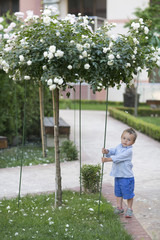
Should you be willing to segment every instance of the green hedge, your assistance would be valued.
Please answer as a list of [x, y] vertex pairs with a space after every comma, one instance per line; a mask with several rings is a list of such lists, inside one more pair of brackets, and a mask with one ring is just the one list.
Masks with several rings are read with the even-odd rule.
[[115, 108], [109, 108], [109, 112], [112, 117], [117, 119], [123, 122], [137, 130], [159, 141], [160, 141], [160, 127], [158, 126], [156, 126], [150, 123], [144, 122], [144, 121], [137, 118], [133, 116], [128, 113], [127, 113]]
[[[137, 110], [138, 115], [141, 116], [160, 116], [160, 109], [153, 109], [146, 107], [139, 107]], [[134, 108], [128, 107], [117, 107], [115, 108], [124, 112], [129, 113], [132, 115], [134, 115]]]

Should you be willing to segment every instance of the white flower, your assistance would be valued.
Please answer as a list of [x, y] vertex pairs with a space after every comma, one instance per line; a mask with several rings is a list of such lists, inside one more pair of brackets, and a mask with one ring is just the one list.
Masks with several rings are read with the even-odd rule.
[[74, 44], [74, 40], [71, 40], [70, 43], [71, 44], [73, 45]]
[[16, 25], [14, 22], [11, 22], [9, 26], [12, 30]]
[[6, 209], [9, 210], [7, 209], [11, 209], [10, 208], [9, 204]]
[[51, 21], [55, 24], [56, 24], [59, 22], [55, 19]]
[[54, 83], [57, 83], [58, 85], [62, 85], [63, 81], [63, 79], [59, 77], [55, 77], [54, 79]]
[[25, 45], [29, 44], [27, 43], [25, 38], [23, 39], [21, 39], [20, 42], [22, 46]]
[[24, 13], [22, 12], [15, 12], [14, 15], [18, 18], [16, 19], [20, 19], [24, 17]]
[[50, 91], [54, 90], [55, 88], [56, 90], [56, 84], [53, 84], [49, 86]]
[[1, 24], [4, 20], [3, 17], [0, 17], [0, 22]]
[[133, 54], [137, 54], [137, 48], [136, 46], [133, 52], [135, 53]]
[[111, 60], [106, 63], [110, 66], [111, 66], [115, 63], [113, 62], [115, 61]]
[[62, 85], [63, 83], [63, 79], [61, 77], [58, 82], [59, 85]]
[[72, 69], [72, 65], [68, 65], [67, 67], [70, 71]]
[[54, 53], [56, 52], [56, 46], [53, 45], [49, 47], [49, 52]]
[[43, 54], [45, 58], [48, 57], [48, 52], [46, 50]]
[[52, 85], [53, 82], [52, 79], [50, 79], [47, 81], [47, 85], [50, 85], [48, 86]]
[[5, 53], [6, 52], [10, 52], [8, 51], [12, 50], [12, 47], [8, 47], [4, 48]]
[[50, 9], [46, 9], [44, 10], [42, 15], [49, 16], [51, 16], [52, 13]]
[[54, 57], [53, 53], [51, 52], [48, 53], [48, 58], [51, 59]]
[[126, 65], [126, 68], [131, 67], [131, 64], [130, 63], [126, 63], [125, 67]]
[[60, 36], [60, 32], [56, 32], [56, 36]]
[[118, 53], [116, 56], [117, 59], [120, 59], [120, 55]]
[[4, 34], [3, 38], [4, 36], [4, 39], [9, 39], [9, 34]]
[[137, 70], [137, 72], [141, 72], [142, 71], [141, 67], [138, 67]]
[[55, 56], [60, 58], [63, 57], [64, 53], [64, 52], [60, 50], [57, 50], [56, 54], [55, 52]]
[[49, 16], [45, 16], [43, 19], [44, 25], [45, 23], [48, 27], [50, 25], [51, 19]]
[[131, 26], [134, 30], [138, 30], [139, 27], [140, 29], [140, 24], [138, 23], [133, 22], [131, 25]]
[[133, 41], [135, 44], [139, 44], [139, 41], [135, 38], [133, 38]]
[[148, 27], [145, 26], [144, 29], [144, 33], [147, 34], [148, 34], [149, 30]]
[[19, 58], [22, 63], [24, 60], [24, 56], [22, 55], [20, 55]]
[[26, 80], [30, 80], [30, 76], [24, 76], [25, 81]]
[[82, 54], [83, 57], [87, 57], [88, 56], [87, 51], [83, 51]]
[[114, 59], [114, 55], [112, 54], [111, 53], [108, 57], [109, 60], [113, 60]]
[[89, 49], [90, 48], [90, 44], [89, 43], [85, 43], [84, 46], [85, 48]]
[[59, 82], [59, 78], [57, 77], [54, 78], [54, 83], [58, 83]]
[[15, 236], [18, 236], [18, 232], [17, 233], [16, 231]]
[[48, 69], [47, 68], [47, 66], [45, 65], [41, 68], [44, 70]]
[[160, 61], [159, 59], [156, 63], [159, 68], [160, 66]]
[[76, 47], [78, 51], [83, 51], [83, 46], [80, 44], [76, 44]]
[[0, 30], [2, 30], [3, 29], [3, 25], [0, 24]]
[[141, 19], [140, 17], [139, 22], [142, 24], [144, 24], [143, 21], [142, 17]]
[[89, 64], [85, 64], [84, 67], [87, 71], [90, 67], [90, 65]]
[[30, 60], [29, 61], [28, 59], [27, 64], [29, 67], [32, 63], [32, 61]]
[[109, 50], [111, 49], [104, 47], [103, 49], [103, 53], [107, 53], [108, 49]]

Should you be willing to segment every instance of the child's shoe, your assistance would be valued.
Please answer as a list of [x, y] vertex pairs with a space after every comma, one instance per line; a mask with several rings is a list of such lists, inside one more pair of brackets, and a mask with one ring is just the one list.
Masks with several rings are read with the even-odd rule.
[[133, 215], [133, 210], [129, 208], [126, 210], [125, 217], [127, 218], [131, 218]]
[[124, 209], [122, 208], [118, 208], [118, 207], [114, 209], [114, 213], [120, 215], [124, 213]]

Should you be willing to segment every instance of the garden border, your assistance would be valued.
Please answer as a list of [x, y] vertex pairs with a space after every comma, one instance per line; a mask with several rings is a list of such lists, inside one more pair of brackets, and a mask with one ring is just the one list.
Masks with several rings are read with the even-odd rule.
[[150, 123], [145, 122], [142, 120], [135, 117], [131, 115], [126, 111], [127, 112], [123, 112], [123, 111], [116, 108], [111, 108], [110, 106], [109, 110], [110, 116], [125, 123], [130, 126], [141, 132], [158, 141], [160, 141], [160, 127]]

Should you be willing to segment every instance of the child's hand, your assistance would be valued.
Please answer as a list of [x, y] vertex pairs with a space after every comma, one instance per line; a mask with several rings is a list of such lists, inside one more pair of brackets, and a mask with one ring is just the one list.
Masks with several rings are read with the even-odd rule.
[[107, 162], [112, 162], [112, 159], [110, 158], [102, 157], [102, 163]]
[[108, 154], [108, 150], [104, 148], [102, 148], [102, 153], [104, 154]]

